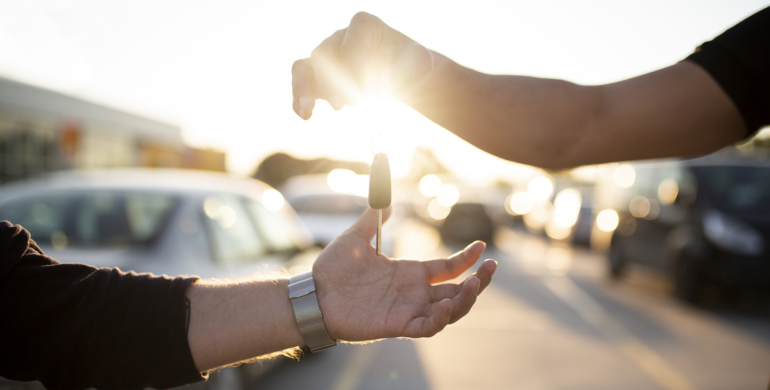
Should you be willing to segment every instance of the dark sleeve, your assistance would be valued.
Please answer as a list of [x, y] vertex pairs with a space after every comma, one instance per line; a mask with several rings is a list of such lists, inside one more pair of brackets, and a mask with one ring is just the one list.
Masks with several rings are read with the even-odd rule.
[[186, 290], [197, 278], [172, 278], [147, 274], [125, 273], [117, 269], [99, 269], [81, 264], [62, 264], [44, 255], [24, 228], [2, 221], [0, 227], [0, 376], [19, 381], [40, 380], [48, 390], [97, 388], [112, 389], [169, 388], [201, 380], [201, 374], [196, 370], [187, 341], [187, 326], [188, 316]]
[[686, 58], [700, 65], [712, 76], [731, 99], [741, 113], [747, 128], [747, 137], [766, 125], [770, 124], [770, 8], [765, 8], [720, 35], [711, 41], [704, 43], [699, 50]]

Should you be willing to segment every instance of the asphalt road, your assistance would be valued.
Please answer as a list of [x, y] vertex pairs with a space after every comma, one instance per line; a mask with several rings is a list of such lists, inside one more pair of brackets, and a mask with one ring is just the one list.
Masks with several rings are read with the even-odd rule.
[[[372, 389], [683, 389], [766, 389], [770, 380], [770, 311], [765, 303], [753, 302], [695, 308], [679, 302], [670, 295], [670, 283], [660, 276], [635, 268], [623, 283], [610, 283], [604, 276], [604, 256], [582, 249], [551, 244], [545, 239], [503, 229], [484, 256], [499, 261], [497, 274], [470, 314], [432, 339], [410, 340], [388, 340], [366, 345], [343, 345], [278, 366], [260, 377], [254, 389], [324, 389], [337, 390]], [[446, 248], [428, 227], [408, 222], [402, 228], [394, 250], [398, 257], [425, 258], [448, 254], [459, 248]]]

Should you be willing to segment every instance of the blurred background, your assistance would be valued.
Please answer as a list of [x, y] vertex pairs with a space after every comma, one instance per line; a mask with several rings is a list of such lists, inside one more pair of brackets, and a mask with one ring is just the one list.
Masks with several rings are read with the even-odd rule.
[[[291, 112], [291, 65], [360, 11], [368, 11], [423, 44], [479, 71], [557, 78], [585, 84], [608, 83], [652, 71], [683, 59], [697, 46], [769, 4], [765, 1], [678, 1], [616, 2], [516, 1], [435, 2], [67, 1], [0, 1], [0, 219], [24, 225], [47, 254], [63, 262], [79, 262], [159, 274], [223, 277], [287, 269], [296, 272], [308, 269], [322, 248], [354, 221], [367, 206], [369, 164], [376, 149], [388, 152], [393, 174], [394, 215], [383, 229], [383, 252], [395, 258], [425, 259], [446, 256], [479, 238], [490, 244], [484, 256], [500, 263], [495, 279], [466, 318], [427, 340], [389, 340], [363, 346], [344, 345], [296, 360], [280, 359], [221, 370], [196, 387], [216, 389], [277, 389], [298, 387], [320, 389], [746, 389], [767, 387], [770, 369], [770, 134], [762, 132], [744, 143], [698, 159], [614, 163], [552, 172], [498, 159], [471, 146], [401, 104], [381, 100], [336, 112], [320, 101], [311, 120], [304, 122]], [[0, 380], [0, 388], [39, 388], [39, 384]]]

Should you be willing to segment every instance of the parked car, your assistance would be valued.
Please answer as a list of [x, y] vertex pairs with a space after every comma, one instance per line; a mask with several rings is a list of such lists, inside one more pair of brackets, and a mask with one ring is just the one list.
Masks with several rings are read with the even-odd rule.
[[307, 194], [290, 199], [290, 203], [313, 235], [317, 243], [321, 245], [328, 245], [331, 241], [355, 222], [368, 207], [368, 198], [352, 194]]
[[[369, 206], [368, 197], [360, 194], [363, 192], [368, 193], [368, 177], [364, 175], [356, 175], [365, 181], [357, 183], [364, 190], [345, 192], [336, 191], [328, 186], [328, 174], [309, 174], [294, 176], [281, 186], [281, 191], [303, 222], [307, 226], [317, 245], [325, 246], [353, 224]], [[385, 254], [392, 255], [394, 246], [394, 231], [400, 218], [395, 212], [383, 227], [382, 249]]]
[[[277, 191], [257, 180], [218, 173], [176, 170], [123, 169], [115, 170], [63, 172], [0, 187], [0, 219], [24, 226], [46, 254], [63, 263], [83, 263], [101, 267], [118, 267], [122, 270], [172, 275], [197, 275], [205, 278], [239, 276], [276, 271], [283, 268], [309, 268], [321, 249], [312, 246], [312, 236], [296, 214]], [[217, 372], [205, 386], [235, 388], [244, 387], [260, 369], [245, 365]]]
[[455, 244], [466, 244], [475, 240], [481, 240], [491, 244], [496, 227], [483, 204], [471, 202], [461, 202], [453, 205], [447, 216], [442, 223], [438, 226], [438, 230], [444, 242]]
[[744, 289], [768, 289], [770, 285], [770, 184], [770, 164], [751, 160], [708, 157], [694, 160], [632, 165], [636, 177], [628, 188], [615, 188], [614, 202], [620, 221], [612, 236], [608, 263], [609, 273], [613, 278], [620, 278], [629, 264], [640, 264], [669, 273], [673, 277], [676, 295], [689, 302], [698, 302], [705, 285], [733, 291]]

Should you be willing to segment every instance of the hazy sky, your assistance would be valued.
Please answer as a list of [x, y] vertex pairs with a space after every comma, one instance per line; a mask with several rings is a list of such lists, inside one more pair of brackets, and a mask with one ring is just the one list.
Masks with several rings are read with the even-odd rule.
[[487, 179], [520, 171], [515, 164], [505, 163], [474, 149], [402, 105], [345, 109], [335, 114], [326, 103], [320, 103], [313, 118], [306, 123], [294, 116], [291, 107], [290, 68], [293, 61], [306, 56], [324, 38], [345, 25], [356, 11], [368, 11], [421, 43], [465, 65], [487, 72], [551, 77], [589, 84], [612, 82], [667, 66], [686, 56], [697, 46], [770, 3], [766, 1], [423, 1], [157, 1], [37, 1], [0, 1], [0, 75], [13, 78], [182, 125], [184, 138], [192, 145], [218, 148], [228, 152], [230, 170], [248, 174], [265, 155], [280, 149], [305, 157], [328, 156], [370, 161], [369, 140], [380, 130], [391, 139], [395, 174], [405, 171], [410, 153], [416, 145], [431, 145], [444, 162], [464, 177]]

